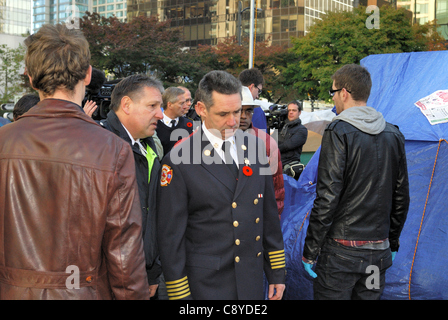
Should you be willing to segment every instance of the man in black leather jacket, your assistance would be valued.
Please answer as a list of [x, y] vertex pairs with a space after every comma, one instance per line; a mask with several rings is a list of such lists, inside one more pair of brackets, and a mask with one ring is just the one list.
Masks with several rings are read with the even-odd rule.
[[[314, 299], [379, 299], [384, 288], [386, 269], [392, 265], [393, 258], [399, 247], [399, 238], [406, 219], [409, 205], [409, 188], [404, 141], [404, 137], [397, 127], [386, 122], [381, 113], [366, 105], [371, 90], [371, 79], [367, 69], [355, 64], [344, 66], [333, 75], [333, 83], [331, 91], [338, 115], [328, 126], [323, 136], [319, 162], [315, 201], [311, 214], [304, 247], [302, 261], [309, 274], [314, 278]], [[318, 257], [315, 274], [311, 267]]]

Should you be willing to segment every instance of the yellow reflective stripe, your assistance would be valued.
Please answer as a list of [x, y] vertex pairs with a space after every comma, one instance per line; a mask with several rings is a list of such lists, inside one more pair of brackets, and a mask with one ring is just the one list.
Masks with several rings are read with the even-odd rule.
[[190, 295], [190, 292], [189, 292], [186, 294], [181, 296], [173, 297], [169, 297], [169, 300], [177, 300], [181, 299]]
[[269, 257], [271, 265], [271, 269], [276, 269], [285, 268], [286, 266], [284, 250], [278, 250], [280, 251], [269, 252]]
[[286, 255], [283, 253], [279, 254], [271, 255], [269, 256], [272, 260], [272, 258], [280, 257], [284, 257]]
[[184, 276], [186, 277], [173, 281], [166, 281], [166, 286], [168, 297], [171, 300], [176, 300], [181, 299], [191, 294], [190, 292], [188, 280], [187, 276]]
[[278, 259], [276, 260], [271, 260], [271, 264], [275, 264], [284, 263], [285, 261], [285, 259]]
[[168, 289], [167, 287], [167, 289], [168, 294], [170, 292], [174, 292], [181, 291], [187, 289], [189, 289], [189, 287], [188, 283], [180, 287], [174, 288], [172, 288]]
[[166, 285], [167, 288], [175, 288], [180, 287], [186, 285], [188, 285], [188, 280], [186, 280], [182, 282], [177, 284], [171, 285]]
[[278, 254], [283, 253], [284, 255], [284, 250], [278, 250], [280, 251], [269, 252], [269, 256]]
[[283, 256], [278, 258], [272, 259], [270, 259], [271, 262], [280, 261], [284, 261], [285, 259], [285, 257]]
[[168, 296], [174, 298], [180, 295], [182, 295], [186, 293], [190, 293], [190, 292], [189, 288], [188, 288], [184, 290], [176, 293], [168, 293]]
[[178, 280], [172, 281], [166, 281], [166, 285], [173, 285], [187, 280], [187, 276], [185, 276], [185, 277]]

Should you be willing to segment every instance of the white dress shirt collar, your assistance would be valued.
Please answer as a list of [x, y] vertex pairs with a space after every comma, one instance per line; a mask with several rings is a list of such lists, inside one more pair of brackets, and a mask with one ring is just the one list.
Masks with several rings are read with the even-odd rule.
[[165, 125], [169, 127], [171, 127], [171, 121], [174, 120], [176, 121], [175, 125], [177, 125], [179, 121], [179, 118], [178, 117], [174, 119], [172, 119], [169, 117], [164, 113], [163, 114], [163, 118], [162, 120]]
[[238, 167], [238, 160], [236, 146], [235, 141], [235, 137], [233, 136], [230, 137], [225, 140], [221, 139], [223, 138], [218, 137], [209, 131], [206, 127], [204, 121], [202, 124], [202, 129], [208, 139], [215, 150], [218, 154], [223, 160], [225, 163], [225, 157], [224, 153], [222, 149], [222, 145], [224, 141], [228, 141], [232, 143], [231, 144], [232, 148], [231, 147], [230, 153], [232, 157], [237, 165]]

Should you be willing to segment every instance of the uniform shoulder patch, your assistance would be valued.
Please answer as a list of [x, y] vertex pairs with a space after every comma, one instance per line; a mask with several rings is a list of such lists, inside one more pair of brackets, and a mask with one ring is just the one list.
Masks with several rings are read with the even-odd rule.
[[162, 166], [161, 173], [161, 178], [160, 182], [161, 186], [165, 186], [169, 185], [173, 177], [173, 171], [171, 167], [165, 164]]

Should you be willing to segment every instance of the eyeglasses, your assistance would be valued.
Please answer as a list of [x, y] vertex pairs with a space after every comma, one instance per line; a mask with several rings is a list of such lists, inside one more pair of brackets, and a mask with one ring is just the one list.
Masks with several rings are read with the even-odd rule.
[[260, 95], [262, 93], [262, 89], [261, 89], [258, 87], [257, 86], [258, 92]]
[[[336, 92], [340, 91], [345, 88], [340, 88], [342, 89], [331, 89], [330, 88], [329, 93], [332, 98], [334, 96]], [[351, 91], [350, 91], [346, 89], [347, 92], [351, 94]]]

